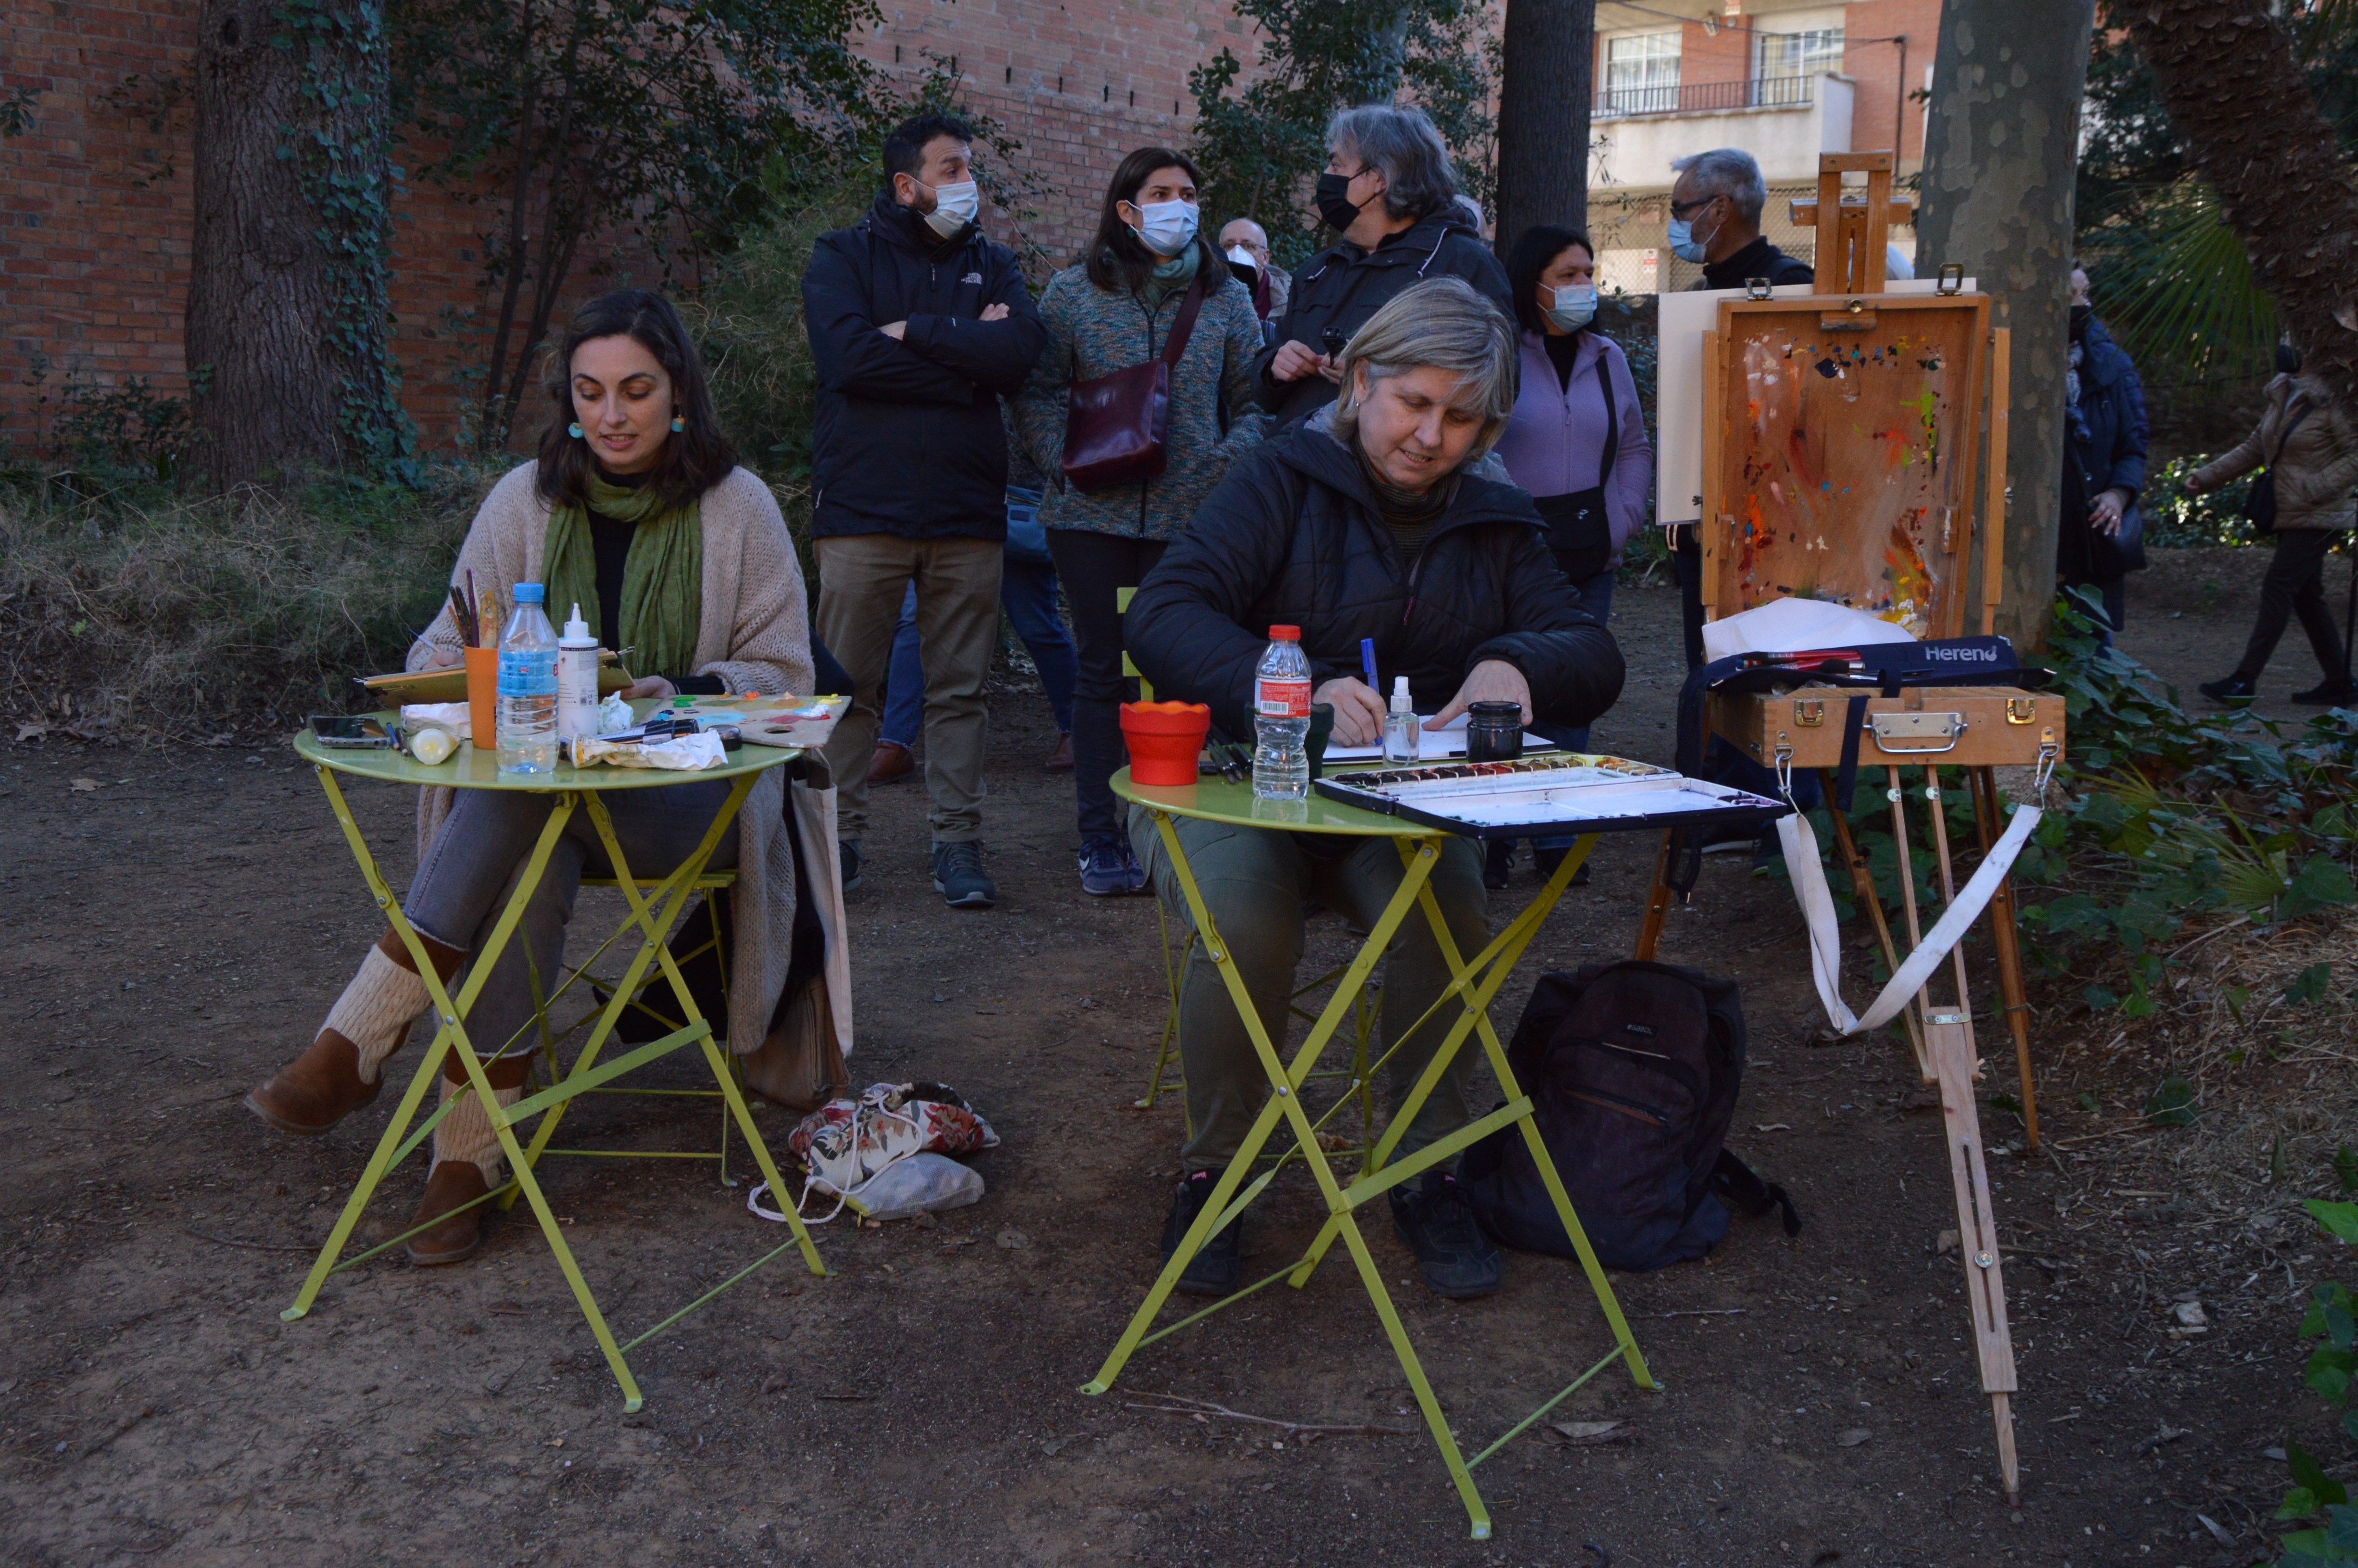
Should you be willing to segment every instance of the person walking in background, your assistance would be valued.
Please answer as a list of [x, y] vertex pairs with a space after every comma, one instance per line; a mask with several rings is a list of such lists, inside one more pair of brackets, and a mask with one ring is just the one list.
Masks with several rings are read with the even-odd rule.
[[817, 627], [853, 680], [853, 702], [825, 750], [840, 792], [846, 885], [860, 879], [869, 769], [879, 728], [880, 694], [899, 608], [914, 587], [916, 622], [925, 651], [925, 714], [934, 886], [953, 907], [990, 907], [997, 892], [982, 868], [980, 805], [987, 710], [982, 687], [997, 642], [1008, 467], [1000, 398], [1020, 389], [1046, 337], [1012, 252], [981, 235], [971, 162], [972, 129], [954, 117], [929, 114], [897, 125], [883, 144], [884, 189], [860, 224], [820, 236], [803, 282], [806, 319], [819, 384], [813, 443], [814, 547], [821, 578]]
[[[1043, 491], [1039, 484], [1017, 482], [1007, 490], [1008, 536], [1002, 558], [1001, 606], [1033, 660], [1059, 732], [1059, 742], [1043, 765], [1048, 772], [1072, 770], [1072, 706], [1076, 676], [1076, 653], [1057, 608], [1058, 583], [1038, 514]], [[914, 751], [921, 725], [924, 682], [921, 639], [916, 629], [914, 587], [905, 596], [892, 642], [880, 735], [869, 774], [871, 785], [895, 782], [914, 773]], [[1018, 451], [1011, 453], [1011, 467], [1021, 466], [1022, 479], [1037, 480]]]
[[[1117, 592], [1139, 584], [1237, 455], [1259, 441], [1267, 419], [1252, 408], [1260, 333], [1249, 295], [1198, 226], [1197, 171], [1187, 157], [1165, 148], [1148, 146], [1126, 156], [1107, 189], [1098, 227], [1082, 261], [1056, 274], [1041, 298], [1048, 342], [1012, 410], [1019, 440], [1048, 482], [1040, 514], [1071, 611], [1079, 661], [1073, 730], [1081, 885], [1098, 896], [1139, 892], [1146, 884], [1109, 782], [1123, 760], [1119, 706], [1136, 693], [1122, 673], [1122, 619]], [[1174, 341], [1183, 342], [1170, 373], [1163, 465], [1153, 477], [1086, 491], [1065, 476], [1072, 387], [1169, 354]]]
[[[1610, 619], [1615, 571], [1628, 540], [1642, 520], [1651, 494], [1652, 455], [1634, 376], [1620, 348], [1595, 330], [1595, 249], [1585, 232], [1550, 225], [1534, 225], [1517, 238], [1507, 265], [1519, 327], [1520, 380], [1513, 412], [1495, 450], [1510, 479], [1532, 497], [1549, 531], [1549, 547], [1588, 612], [1601, 624]], [[1489, 843], [1484, 878], [1491, 887], [1506, 886], [1514, 841], [1498, 838]], [[1536, 839], [1533, 855], [1543, 875], [1552, 874], [1574, 838]], [[1541, 733], [1573, 751], [1586, 751], [1589, 730], [1580, 725]]]
[[2301, 375], [2299, 351], [2281, 344], [2277, 351], [2278, 373], [2267, 385], [2266, 406], [2257, 427], [2233, 449], [2198, 470], [2182, 486], [2189, 495], [2203, 494], [2265, 465], [2273, 503], [2274, 554], [2262, 582], [2257, 620], [2242, 658], [2229, 676], [2201, 685], [2203, 694], [2221, 702], [2249, 699], [2290, 618], [2298, 613], [2323, 676], [2318, 687], [2293, 694], [2292, 701], [2305, 705], [2353, 706], [2358, 697], [2349, 678], [2346, 648], [2322, 589], [2324, 561], [2337, 535], [2356, 526], [2352, 486], [2358, 481], [2358, 438], [2331, 390], [2319, 377]]
[[1228, 261], [1238, 266], [1252, 268], [1255, 277], [1247, 285], [1251, 291], [1257, 317], [1265, 323], [1282, 318], [1287, 305], [1291, 278], [1272, 263], [1266, 231], [1256, 221], [1242, 217], [1231, 220], [1220, 230], [1218, 247]]
[[2058, 574], [2065, 588], [2093, 586], [2100, 594], [2107, 624], [2097, 627], [2100, 644], [2107, 647], [2125, 624], [2125, 575], [2146, 565], [2137, 499], [2145, 481], [2148, 427], [2141, 384], [2132, 362], [2092, 312], [2087, 271], [2075, 264], [2070, 276], [2070, 342], [2065, 386], [2065, 439], [2058, 555]]
[[1463, 277], [1511, 318], [1514, 307], [1505, 271], [1461, 208], [1450, 157], [1437, 129], [1421, 109], [1371, 103], [1337, 113], [1328, 125], [1326, 169], [1315, 185], [1319, 216], [1340, 238], [1297, 271], [1273, 346], [1261, 354], [1256, 370], [1265, 388], [1263, 401], [1280, 424], [1296, 422], [1335, 400], [1341, 349], [1353, 332], [1394, 297], [1421, 280], [1447, 276]]

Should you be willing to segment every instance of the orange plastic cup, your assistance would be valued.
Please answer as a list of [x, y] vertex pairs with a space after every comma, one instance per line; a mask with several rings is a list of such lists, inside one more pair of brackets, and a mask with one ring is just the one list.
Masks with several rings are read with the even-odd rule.
[[481, 750], [495, 750], [496, 735], [498, 648], [468, 646], [462, 649], [472, 745]]
[[1120, 722], [1130, 758], [1132, 782], [1143, 785], [1172, 786], [1195, 784], [1198, 776], [1198, 758], [1209, 729], [1210, 716], [1207, 705], [1171, 701], [1125, 703], [1120, 709]]

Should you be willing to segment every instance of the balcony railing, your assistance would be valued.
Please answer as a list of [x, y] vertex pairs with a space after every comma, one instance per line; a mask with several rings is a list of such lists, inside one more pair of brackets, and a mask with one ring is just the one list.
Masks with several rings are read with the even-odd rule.
[[1596, 94], [1592, 117], [1598, 119], [1678, 114], [1745, 108], [1805, 106], [1813, 102], [1815, 73], [1759, 77], [1730, 81], [1670, 84], [1657, 86], [1606, 88]]

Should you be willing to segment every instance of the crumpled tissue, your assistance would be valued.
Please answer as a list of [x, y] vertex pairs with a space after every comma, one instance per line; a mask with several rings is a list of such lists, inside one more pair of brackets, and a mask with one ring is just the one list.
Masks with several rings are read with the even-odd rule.
[[701, 731], [649, 744], [637, 741], [605, 741], [586, 737], [572, 741], [576, 767], [600, 763], [627, 768], [649, 768], [679, 771], [696, 771], [724, 766], [727, 761], [724, 744], [718, 734]]

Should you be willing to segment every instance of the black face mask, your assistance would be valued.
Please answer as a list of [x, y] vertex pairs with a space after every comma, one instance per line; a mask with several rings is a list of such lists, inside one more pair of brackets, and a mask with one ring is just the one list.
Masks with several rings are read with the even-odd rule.
[[2299, 350], [2288, 343], [2279, 343], [2275, 350], [2275, 365], [2278, 373], [2288, 375], [2299, 374], [2302, 364], [2302, 358]]
[[2075, 304], [2069, 307], [2070, 336], [2076, 341], [2084, 334], [2086, 326], [2093, 314], [2093, 306], [2084, 304]]
[[1339, 232], [1347, 230], [1361, 213], [1361, 207], [1351, 202], [1347, 196], [1349, 185], [1356, 177], [1328, 172], [1318, 177], [1314, 190], [1314, 203], [1321, 220]]

